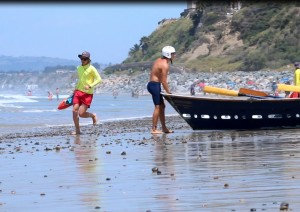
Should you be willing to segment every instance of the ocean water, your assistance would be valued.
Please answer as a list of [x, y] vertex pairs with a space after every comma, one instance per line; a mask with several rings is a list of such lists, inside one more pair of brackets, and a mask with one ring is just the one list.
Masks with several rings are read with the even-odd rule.
[[[40, 94], [29, 96], [21, 93], [0, 93], [0, 111], [1, 115], [0, 124], [0, 134], [18, 132], [22, 130], [44, 127], [59, 126], [73, 126], [72, 113], [72, 107], [62, 110], [58, 110], [57, 107], [60, 101], [69, 96], [68, 94], [61, 94], [58, 102], [55, 95], [54, 95], [52, 100], [49, 100], [47, 94]], [[111, 95], [113, 94], [96, 94], [95, 93], [91, 108], [87, 111], [96, 113], [98, 117], [98, 123], [108, 121], [139, 118], [146, 117], [151, 117], [153, 112], [153, 104], [151, 96], [148, 95], [136, 97], [132, 97], [131, 94], [119, 94], [116, 98]], [[166, 115], [172, 115], [177, 114], [175, 110], [165, 100], [166, 106]], [[91, 119], [80, 118], [80, 125], [92, 124]]]

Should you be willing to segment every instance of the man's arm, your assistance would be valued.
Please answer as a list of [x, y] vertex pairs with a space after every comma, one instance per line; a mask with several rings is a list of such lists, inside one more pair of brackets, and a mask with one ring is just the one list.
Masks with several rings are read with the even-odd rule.
[[169, 71], [169, 67], [168, 65], [164, 65], [162, 68], [161, 77], [161, 82], [166, 93], [170, 94], [172, 92], [170, 92], [167, 80], [167, 76]]
[[294, 84], [298, 86], [300, 85], [300, 71], [298, 68], [295, 72], [295, 80]]
[[95, 78], [93, 83], [89, 86], [92, 87], [93, 87], [98, 84], [102, 82], [102, 79], [100, 75], [96, 69], [94, 69], [93, 72], [94, 78]]

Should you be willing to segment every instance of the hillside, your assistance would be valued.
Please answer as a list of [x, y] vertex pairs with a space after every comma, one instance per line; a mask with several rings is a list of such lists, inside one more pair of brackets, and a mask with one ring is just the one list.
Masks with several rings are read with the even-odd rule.
[[167, 45], [171, 45], [175, 47], [177, 52], [177, 59], [175, 63], [185, 67], [186, 69], [194, 72], [213, 71], [247, 71], [270, 70], [284, 70], [290, 65], [300, 59], [300, 43], [299, 39], [300, 33], [300, 3], [296, 2], [264, 1], [241, 1], [242, 9], [236, 10], [231, 7], [231, 1], [218, 1], [211, 3], [208, 1], [201, 1], [196, 10], [188, 12], [183, 12], [178, 19], [163, 20], [155, 31], [149, 35], [141, 38], [139, 44], [135, 44], [129, 51], [129, 57], [121, 64], [127, 68], [123, 69], [118, 66], [106, 68], [106, 71], [126, 70], [139, 71], [145, 68], [130, 66], [140, 62], [148, 63], [160, 56], [160, 52], [163, 46]]

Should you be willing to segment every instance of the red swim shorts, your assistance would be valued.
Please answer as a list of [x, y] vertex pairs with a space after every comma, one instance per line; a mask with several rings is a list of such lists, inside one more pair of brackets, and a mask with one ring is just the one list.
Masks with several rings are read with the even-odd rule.
[[89, 108], [91, 104], [93, 99], [93, 94], [88, 94], [78, 90], [75, 90], [73, 100], [73, 105], [78, 104], [80, 105], [83, 104], [87, 105]]

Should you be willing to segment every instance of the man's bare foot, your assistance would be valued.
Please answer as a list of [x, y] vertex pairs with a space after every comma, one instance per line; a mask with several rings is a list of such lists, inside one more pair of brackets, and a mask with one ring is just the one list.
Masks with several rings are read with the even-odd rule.
[[93, 125], [96, 125], [97, 123], [97, 118], [96, 114], [93, 114], [92, 118], [93, 122]]
[[77, 131], [73, 132], [72, 131], [71, 135], [80, 135], [82, 133], [80, 132], [75, 132]]
[[157, 130], [151, 130], [151, 134], [162, 134], [164, 132]]
[[163, 130], [163, 133], [174, 133], [174, 131], [172, 130], [170, 130], [166, 128], [166, 129]]

